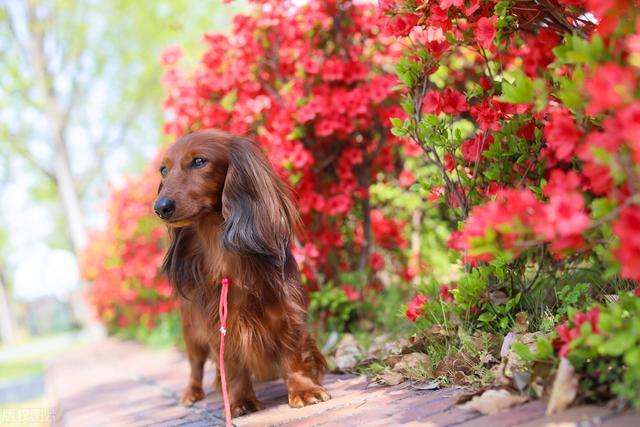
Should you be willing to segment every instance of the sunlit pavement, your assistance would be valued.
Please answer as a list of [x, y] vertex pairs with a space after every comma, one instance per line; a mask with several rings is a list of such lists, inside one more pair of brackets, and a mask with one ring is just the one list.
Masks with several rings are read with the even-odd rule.
[[[223, 424], [222, 403], [217, 393], [211, 387], [214, 372], [209, 365], [205, 377], [206, 399], [190, 408], [181, 407], [178, 403], [180, 394], [187, 380], [188, 364], [183, 354], [175, 350], [155, 351], [137, 344], [110, 339], [98, 344], [89, 345], [66, 354], [52, 357], [47, 364], [46, 375], [47, 398], [53, 404], [50, 414], [52, 424], [62, 426], [202, 426]], [[264, 383], [256, 387], [256, 393], [266, 408], [262, 411], [235, 419], [234, 424], [240, 426], [286, 425], [291, 426], [482, 426], [576, 426], [580, 425], [631, 426], [640, 425], [640, 419], [636, 413], [619, 413], [604, 407], [576, 407], [556, 416], [544, 418], [545, 403], [537, 401], [491, 416], [461, 410], [455, 406], [455, 400], [461, 389], [446, 389], [431, 391], [414, 390], [407, 385], [392, 387], [367, 386], [366, 379], [350, 375], [329, 375], [325, 382], [333, 400], [300, 409], [287, 407], [286, 389], [280, 381]]]

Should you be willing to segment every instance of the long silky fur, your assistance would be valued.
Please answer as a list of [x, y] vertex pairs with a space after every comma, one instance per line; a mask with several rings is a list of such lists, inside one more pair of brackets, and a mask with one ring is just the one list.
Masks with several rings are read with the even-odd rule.
[[[277, 176], [264, 153], [254, 141], [216, 131], [202, 131], [184, 137], [174, 144], [175, 148], [167, 154], [176, 166], [190, 149], [211, 160], [212, 164], [207, 175], [198, 176], [192, 185], [187, 172], [183, 181], [170, 183], [161, 188], [162, 196], [178, 196], [184, 198], [176, 203], [201, 202], [200, 214], [185, 226], [169, 228], [170, 243], [162, 267], [179, 298], [185, 342], [192, 366], [201, 362], [199, 355], [209, 355], [218, 345], [217, 324], [218, 320], [219, 282], [223, 275], [231, 278], [227, 343], [229, 354], [235, 355], [231, 365], [254, 377], [263, 379], [291, 372], [302, 372], [311, 382], [320, 386], [321, 378], [326, 369], [326, 362], [304, 327], [305, 298], [296, 262], [289, 245], [300, 228], [299, 216], [289, 187]], [[287, 386], [296, 388], [295, 381]]]

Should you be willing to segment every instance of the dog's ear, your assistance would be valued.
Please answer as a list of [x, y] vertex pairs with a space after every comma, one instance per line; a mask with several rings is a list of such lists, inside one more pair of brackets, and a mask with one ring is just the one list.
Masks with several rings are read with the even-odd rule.
[[168, 232], [170, 243], [162, 264], [162, 270], [171, 284], [178, 293], [187, 300], [189, 299], [185, 292], [185, 288], [191, 288], [196, 285], [202, 283], [202, 276], [197, 259], [189, 254], [185, 254], [185, 245], [190, 237], [189, 232], [186, 228], [175, 228], [169, 227]]
[[222, 212], [225, 222], [222, 242], [224, 249], [246, 255], [256, 256], [274, 264], [282, 263], [286, 247], [293, 234], [298, 230], [299, 218], [288, 186], [278, 177], [261, 148], [253, 140], [237, 137], [231, 141], [229, 149], [229, 163], [222, 194]]

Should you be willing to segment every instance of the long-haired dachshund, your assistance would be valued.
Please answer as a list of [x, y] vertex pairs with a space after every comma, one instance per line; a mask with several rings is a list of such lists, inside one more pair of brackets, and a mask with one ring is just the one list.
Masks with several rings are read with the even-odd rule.
[[225, 366], [232, 416], [238, 416], [261, 409], [251, 384], [253, 379], [263, 380], [280, 376], [287, 382], [289, 406], [300, 407], [331, 398], [320, 383], [327, 366], [325, 360], [305, 328], [305, 298], [296, 262], [289, 248], [290, 241], [299, 227], [299, 217], [288, 186], [278, 177], [260, 147], [254, 141], [213, 130], [203, 130], [179, 138], [167, 151], [160, 168], [162, 179], [153, 211], [168, 225], [170, 244], [163, 266], [179, 298], [182, 330], [191, 369], [190, 382], [182, 397], [183, 404], [189, 405], [203, 398], [202, 380], [204, 363], [210, 354], [217, 354], [219, 343], [219, 316], [218, 309], [221, 277], [228, 277], [232, 283], [229, 290], [229, 309], [226, 339]]

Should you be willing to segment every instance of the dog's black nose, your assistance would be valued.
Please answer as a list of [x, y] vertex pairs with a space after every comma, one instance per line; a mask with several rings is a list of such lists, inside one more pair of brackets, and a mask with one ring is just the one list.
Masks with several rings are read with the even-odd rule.
[[165, 197], [157, 199], [154, 205], [154, 211], [160, 218], [164, 219], [168, 219], [174, 214], [176, 205], [175, 200]]

